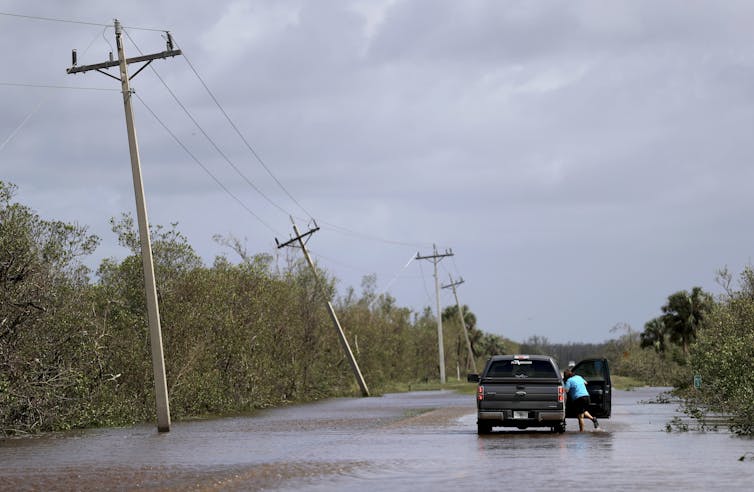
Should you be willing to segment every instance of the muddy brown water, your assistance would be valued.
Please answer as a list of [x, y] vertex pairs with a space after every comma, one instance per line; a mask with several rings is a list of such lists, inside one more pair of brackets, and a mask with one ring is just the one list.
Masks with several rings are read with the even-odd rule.
[[601, 421], [601, 430], [579, 433], [577, 422], [569, 419], [567, 433], [560, 435], [542, 431], [503, 431], [480, 437], [476, 435], [474, 397], [446, 391], [393, 394], [370, 398], [346, 398], [262, 412], [254, 416], [174, 423], [170, 433], [159, 434], [153, 425], [51, 434], [37, 437], [0, 440], [0, 490], [350, 490], [357, 488], [365, 491], [444, 490], [487, 490], [519, 488], [530, 490], [754, 490], [754, 440], [734, 437], [725, 432], [666, 432], [666, 424], [678, 414], [676, 404], [643, 404], [654, 399], [661, 389], [646, 388], [638, 390], [614, 392], [612, 419]]

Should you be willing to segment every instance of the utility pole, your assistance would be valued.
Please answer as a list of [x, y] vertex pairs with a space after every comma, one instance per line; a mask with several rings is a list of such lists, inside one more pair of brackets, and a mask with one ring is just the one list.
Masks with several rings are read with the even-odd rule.
[[[365, 398], [369, 396], [369, 391], [343, 330], [340, 324], [331, 302], [327, 301], [328, 312], [338, 335], [343, 350], [353, 371], [362, 394]], [[275, 241], [279, 249], [288, 246], [298, 243], [308, 264], [312, 270], [315, 280], [316, 286], [321, 287], [321, 283], [314, 264], [306, 248], [306, 243], [303, 239], [308, 239], [313, 233], [319, 230], [315, 222], [315, 228], [303, 234], [300, 233], [292, 217], [291, 218], [295, 237], [286, 242], [281, 244], [276, 237]]]
[[433, 255], [421, 256], [417, 251], [416, 260], [426, 259], [431, 261], [434, 266], [434, 273], [436, 297], [438, 342], [439, 361], [440, 367], [440, 376], [441, 384], [446, 384], [445, 369], [445, 362], [443, 338], [440, 299], [440, 285], [437, 268], [437, 264], [445, 257], [453, 256], [452, 250], [448, 250], [443, 254], [438, 254], [436, 246], [433, 245]]
[[464, 282], [463, 278], [456, 282], [454, 282], [452, 277], [449, 273], [450, 284], [441, 286], [443, 289], [447, 288], [451, 288], [455, 299], [461, 323], [461, 325], [464, 335], [468, 351], [468, 358], [467, 369], [471, 368], [475, 374], [477, 371], [473, 352], [472, 350], [468, 333], [468, 329], [466, 325], [462, 306], [459, 302], [457, 294], [456, 286], [463, 284]]
[[[76, 51], [72, 51], [72, 67], [66, 70], [69, 75], [94, 70], [121, 82], [125, 113], [140, 238], [150, 337], [159, 432], [170, 432], [170, 416], [160, 322], [155, 278], [146, 204], [142, 180], [139, 154], [131, 102], [132, 92], [129, 86], [129, 81], [154, 60], [180, 55], [182, 51], [173, 49], [172, 36], [167, 32], [167, 51], [126, 59], [122, 36], [122, 26], [116, 18], [114, 25], [118, 59], [114, 60], [111, 52], [109, 61], [93, 65], [77, 66]], [[128, 75], [127, 64], [145, 62], [130, 78]], [[119, 66], [120, 76], [115, 77], [103, 69]]]

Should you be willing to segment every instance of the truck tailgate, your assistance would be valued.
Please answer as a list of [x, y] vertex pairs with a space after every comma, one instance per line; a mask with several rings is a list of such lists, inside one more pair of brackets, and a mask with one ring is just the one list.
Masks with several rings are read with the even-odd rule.
[[519, 409], [536, 410], [558, 409], [559, 397], [559, 383], [550, 381], [542, 382], [535, 382], [530, 380], [525, 382], [513, 381], [509, 383], [499, 382], [483, 382], [484, 392], [484, 398], [478, 402], [480, 410], [491, 410], [504, 409], [515, 410]]

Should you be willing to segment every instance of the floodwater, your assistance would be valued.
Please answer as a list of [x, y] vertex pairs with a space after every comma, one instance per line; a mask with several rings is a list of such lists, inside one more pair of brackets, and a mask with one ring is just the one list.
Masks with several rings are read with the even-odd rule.
[[476, 434], [474, 396], [444, 391], [395, 394], [369, 398], [346, 398], [262, 412], [254, 416], [174, 423], [170, 433], [159, 434], [154, 426], [58, 433], [35, 437], [0, 440], [0, 490], [337, 490], [392, 491], [526, 488], [530, 490], [564, 489], [597, 490], [752, 490], [754, 486], [754, 440], [733, 437], [725, 432], [666, 432], [666, 424], [678, 414], [676, 404], [643, 404], [654, 399], [661, 389], [649, 388], [614, 392], [612, 419], [600, 421], [601, 429], [579, 433], [576, 420], [569, 420], [566, 434], [554, 434], [544, 430], [495, 432], [482, 437]]

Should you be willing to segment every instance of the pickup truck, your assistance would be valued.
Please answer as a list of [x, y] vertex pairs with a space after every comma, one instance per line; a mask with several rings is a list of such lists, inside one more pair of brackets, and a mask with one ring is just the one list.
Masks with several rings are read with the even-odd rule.
[[[521, 429], [533, 427], [548, 427], [554, 432], [565, 433], [567, 410], [567, 396], [564, 391], [562, 375], [554, 358], [542, 355], [499, 355], [489, 358], [481, 374], [468, 374], [467, 381], [479, 383], [476, 394], [478, 434], [489, 434], [493, 427], [515, 427]], [[589, 359], [576, 365], [572, 370], [586, 379], [592, 401], [589, 412], [598, 417], [609, 417], [610, 413], [611, 387], [607, 359]]]

